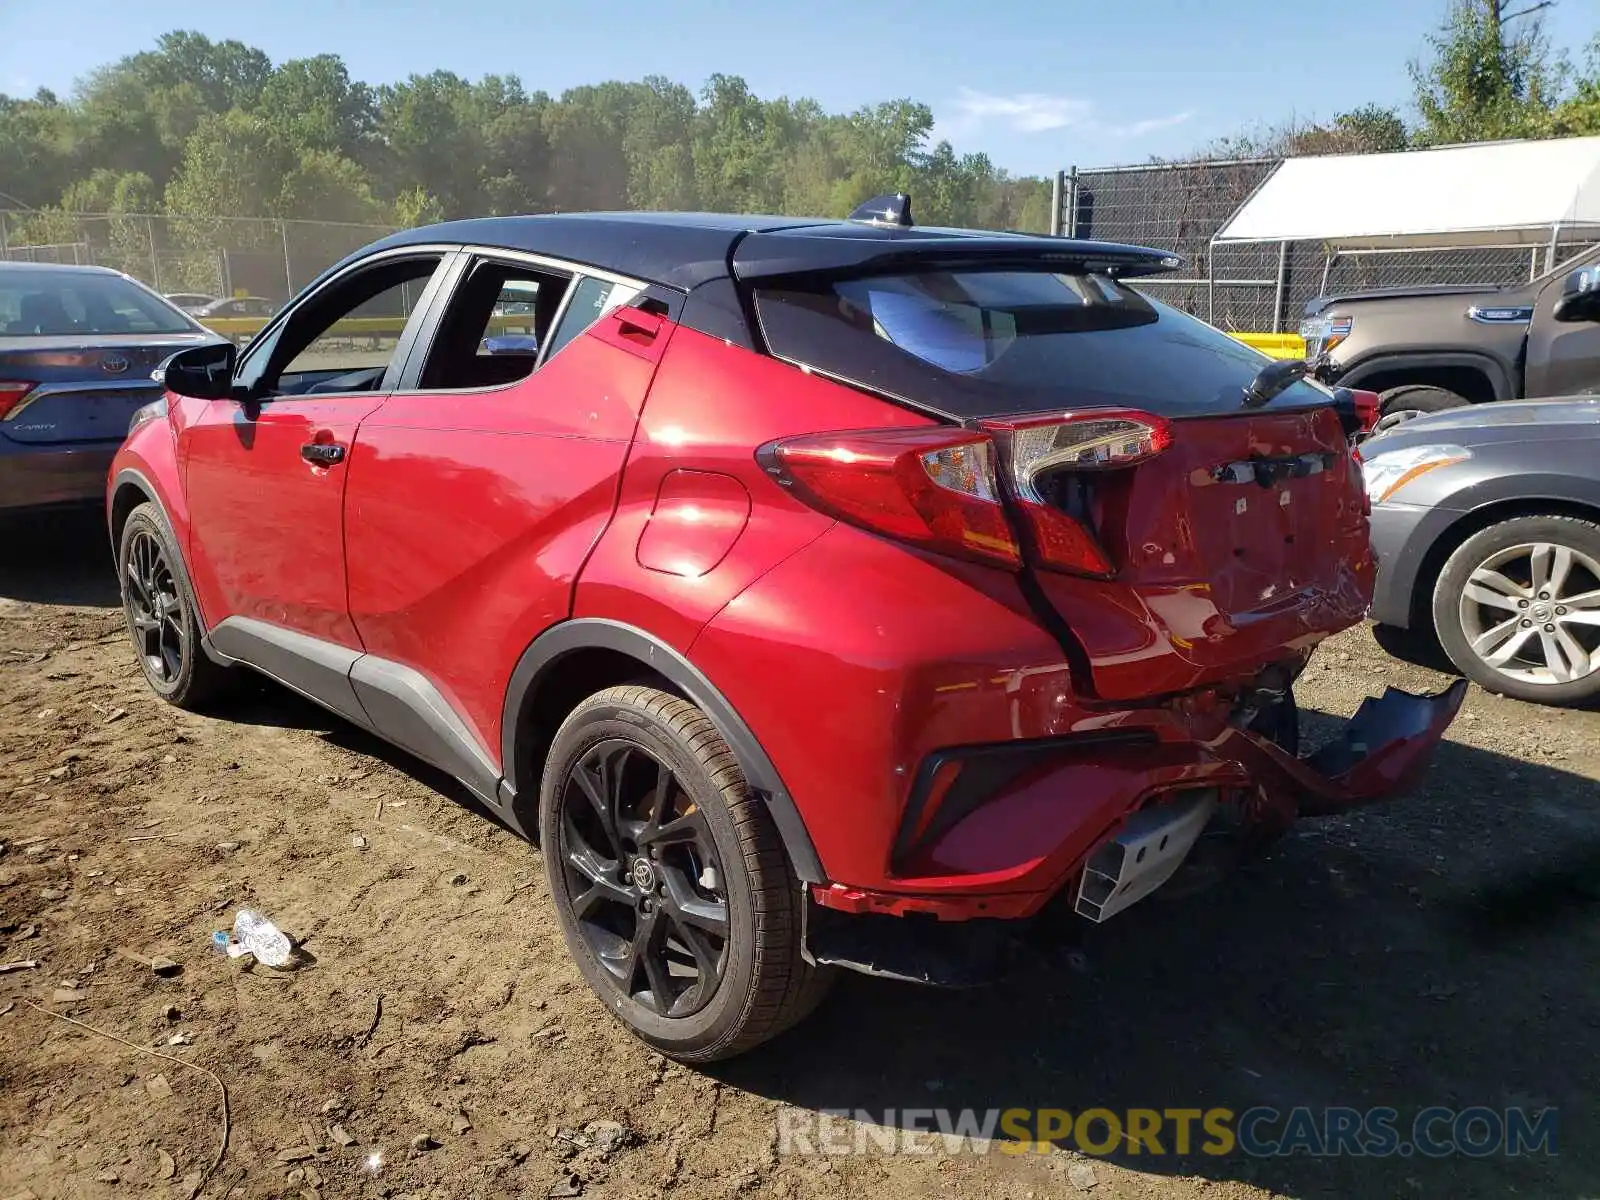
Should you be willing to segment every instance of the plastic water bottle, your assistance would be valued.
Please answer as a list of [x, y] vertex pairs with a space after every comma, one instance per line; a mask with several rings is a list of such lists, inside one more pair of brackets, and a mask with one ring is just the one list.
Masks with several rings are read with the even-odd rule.
[[269, 967], [280, 967], [286, 964], [291, 954], [291, 946], [288, 938], [269, 920], [252, 910], [244, 909], [237, 913], [233, 928], [232, 944], [225, 943], [226, 934], [219, 930], [213, 939], [219, 949], [224, 949], [232, 958], [249, 952], [261, 963]]

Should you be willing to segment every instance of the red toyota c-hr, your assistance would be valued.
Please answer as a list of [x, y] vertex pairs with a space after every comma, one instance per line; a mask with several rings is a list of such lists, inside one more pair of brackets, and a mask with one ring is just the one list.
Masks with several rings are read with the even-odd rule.
[[330, 268], [240, 352], [230, 345], [191, 348], [164, 364], [165, 398], [141, 411], [112, 469], [107, 503], [129, 628], [151, 687], [178, 706], [202, 706], [248, 665], [459, 778], [512, 829], [539, 841], [570, 951], [604, 1004], [646, 1042], [688, 1061], [730, 1057], [807, 1014], [838, 965], [929, 982], [958, 982], [1001, 969], [1008, 935], [1053, 900], [1095, 922], [1303, 816], [1337, 811], [1413, 785], [1462, 699], [1388, 693], [1313, 757], [1299, 758], [1291, 685], [1319, 640], [1362, 619], [1374, 575], [1361, 475], [1347, 447], [1353, 404], [1124, 282], [1178, 265], [1162, 252], [1082, 241], [912, 227], [903, 197], [862, 221], [635, 213], [475, 219], [397, 234]]

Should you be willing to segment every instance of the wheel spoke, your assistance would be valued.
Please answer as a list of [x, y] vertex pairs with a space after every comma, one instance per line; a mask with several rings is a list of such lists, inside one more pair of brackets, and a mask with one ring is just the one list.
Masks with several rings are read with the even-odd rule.
[[676, 925], [692, 926], [724, 938], [728, 936], [728, 912], [726, 903], [719, 899], [705, 899], [695, 894], [679, 871], [671, 868], [665, 872], [666, 892], [663, 904]]
[[1513, 635], [1519, 626], [1519, 618], [1514, 616], [1492, 627], [1474, 639], [1471, 644], [1473, 650], [1481, 656], [1485, 656], [1493, 652], [1495, 648]]
[[652, 831], [646, 830], [640, 841], [641, 845], [665, 846], [710, 841], [702, 814], [696, 810], [672, 820]]
[[1529, 598], [1530, 592], [1493, 568], [1480, 567], [1471, 574], [1464, 590], [1465, 595], [1479, 604], [1516, 611], [1518, 607], [1517, 601]]
[[1484, 661], [1489, 665], [1496, 667], [1503, 666], [1515, 658], [1527, 641], [1533, 636], [1534, 629], [1526, 627], [1518, 629], [1492, 653], [1484, 656]]
[[1570, 682], [1575, 676], [1575, 665], [1567, 660], [1567, 646], [1562, 644], [1555, 633], [1541, 631], [1540, 636], [1547, 669], [1554, 680], [1559, 683]]
[[598, 752], [598, 771], [589, 766], [596, 753], [586, 757], [572, 773], [571, 778], [588, 802], [598, 821], [603, 834], [610, 844], [607, 848], [613, 859], [620, 860], [621, 850], [614, 810], [611, 801], [610, 755]]
[[1565, 546], [1550, 544], [1539, 544], [1533, 548], [1529, 560], [1532, 588], [1534, 594], [1557, 595], [1564, 584], [1572, 566], [1572, 550]]
[[632, 992], [638, 971], [642, 969], [645, 979], [645, 990], [651, 1007], [658, 1013], [666, 1015], [673, 999], [670, 978], [664, 959], [663, 936], [665, 929], [655, 912], [640, 915], [631, 947], [631, 969], [627, 977], [627, 986]]
[[127, 565], [125, 573], [130, 590], [129, 597], [140, 611], [147, 614], [154, 612], [154, 603], [149, 595], [140, 572], [135, 562], [131, 561]]

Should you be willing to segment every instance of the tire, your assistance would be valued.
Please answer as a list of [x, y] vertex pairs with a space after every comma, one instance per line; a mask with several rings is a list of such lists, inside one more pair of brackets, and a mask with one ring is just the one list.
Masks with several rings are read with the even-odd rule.
[[208, 658], [201, 645], [202, 631], [181, 554], [158, 506], [148, 501], [134, 508], [124, 523], [118, 541], [116, 562], [126, 624], [147, 682], [155, 693], [179, 708], [201, 712], [233, 688], [236, 678], [232, 671]]
[[1581, 704], [1600, 696], [1600, 523], [1568, 516], [1548, 515], [1512, 518], [1472, 535], [1449, 557], [1435, 584], [1432, 602], [1433, 621], [1442, 648], [1455, 666], [1486, 690], [1537, 703], [1556, 705]]
[[1379, 400], [1379, 421], [1372, 432], [1377, 433], [1393, 427], [1417, 415], [1428, 414], [1465, 406], [1470, 403], [1464, 396], [1436, 386], [1412, 384], [1393, 388], [1381, 393]]
[[[820, 1003], [834, 972], [807, 963], [802, 956], [802, 891], [769, 816], [748, 788], [738, 763], [709, 718], [688, 701], [649, 686], [629, 685], [603, 690], [580, 704], [557, 730], [541, 781], [539, 823], [547, 878], [568, 948], [590, 987], [629, 1031], [661, 1052], [684, 1062], [706, 1063], [739, 1055], [799, 1022]], [[671, 972], [694, 971], [692, 983]]]

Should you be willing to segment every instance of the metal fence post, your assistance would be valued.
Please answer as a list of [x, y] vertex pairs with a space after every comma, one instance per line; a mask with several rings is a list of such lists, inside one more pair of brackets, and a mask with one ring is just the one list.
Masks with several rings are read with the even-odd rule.
[[287, 220], [280, 221], [280, 231], [282, 240], [285, 271], [285, 299], [292, 298], [294, 294], [289, 246]]
[[145, 220], [152, 273], [151, 284], [155, 291], [161, 292], [161, 288], [159, 258], [157, 252], [153, 223], [153, 219], [147, 215]]
[[1062, 211], [1065, 173], [1058, 169], [1053, 176], [1051, 192], [1051, 214], [1048, 231], [1049, 235], [1053, 237], [1060, 236], [1063, 228]]
[[9, 260], [10, 256], [7, 231], [8, 215], [0, 211], [0, 261]]
[[1272, 333], [1278, 333], [1282, 331], [1284, 304], [1287, 276], [1289, 241], [1280, 241], [1279, 250], [1274, 301]]
[[1066, 231], [1068, 237], [1076, 237], [1078, 232], [1079, 184], [1079, 170], [1076, 164], [1071, 167], [1067, 192], [1067, 218]]

